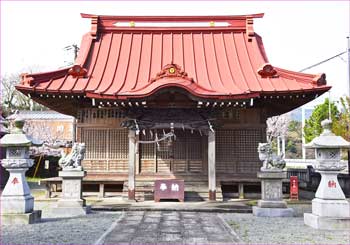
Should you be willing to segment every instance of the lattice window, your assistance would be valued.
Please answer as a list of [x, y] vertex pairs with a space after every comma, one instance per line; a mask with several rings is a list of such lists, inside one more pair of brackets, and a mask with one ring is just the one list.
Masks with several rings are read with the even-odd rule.
[[186, 136], [185, 132], [179, 130], [175, 130], [176, 138], [176, 139], [174, 142], [174, 159], [181, 160], [186, 160], [187, 158], [187, 151], [186, 140]]
[[235, 134], [237, 141], [236, 148], [237, 154], [237, 158], [239, 159], [254, 160], [258, 160], [258, 156], [257, 149], [258, 144], [261, 140], [261, 130], [257, 129], [246, 129], [242, 130], [237, 130]]
[[260, 170], [261, 164], [261, 163], [256, 161], [252, 162], [246, 161], [242, 161], [237, 164], [237, 172], [240, 173], [255, 173]]
[[128, 131], [124, 129], [110, 129], [109, 132], [109, 159], [127, 159], [128, 157], [128, 146], [129, 148], [128, 141]]
[[[140, 144], [141, 159], [155, 159], [155, 144], [153, 143], [149, 144]], [[147, 141], [151, 141], [155, 139], [150, 136], [152, 135], [148, 133], [145, 135], [141, 134], [140, 136], [140, 140]]]
[[261, 142], [263, 135], [263, 130], [259, 129], [229, 129], [225, 130], [216, 130], [216, 165], [217, 171], [225, 173], [230, 172], [235, 172], [248, 173], [257, 171], [261, 163], [258, 158], [257, 147], [258, 143]]
[[86, 159], [128, 159], [128, 134], [127, 130], [123, 129], [90, 129], [82, 128], [81, 142], [85, 142], [86, 146]]
[[216, 157], [217, 161], [230, 161], [234, 160], [235, 156], [235, 146], [236, 148], [235, 141], [235, 131], [233, 130], [218, 130], [216, 133]]
[[157, 146], [157, 158], [160, 159], [170, 159], [171, 155], [171, 150], [168, 144], [168, 141], [166, 140], [159, 142], [159, 146]]
[[202, 153], [202, 136], [197, 132], [192, 133], [194, 134], [187, 134], [186, 138], [187, 148], [188, 152], [187, 157], [188, 160], [197, 160], [202, 159], [203, 154]]
[[107, 159], [107, 130], [105, 129], [83, 129], [82, 132], [81, 142], [84, 142], [86, 145], [86, 159]]

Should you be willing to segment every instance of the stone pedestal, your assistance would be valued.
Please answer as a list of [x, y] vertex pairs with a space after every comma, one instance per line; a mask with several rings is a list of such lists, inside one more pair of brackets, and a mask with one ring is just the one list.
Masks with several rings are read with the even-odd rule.
[[312, 201], [312, 213], [304, 213], [304, 223], [316, 229], [335, 230], [350, 230], [350, 206], [349, 202], [345, 198], [345, 196], [339, 185], [337, 177], [338, 171], [317, 171], [321, 173], [321, 181], [316, 193], [315, 197]]
[[86, 176], [86, 172], [81, 170], [77, 170], [71, 169], [73, 170], [64, 170], [59, 172], [59, 176], [62, 177], [62, 197], [58, 200], [56, 208], [52, 210], [53, 214], [59, 217], [71, 217], [76, 216], [85, 215], [90, 212], [90, 207], [85, 205], [85, 201], [82, 197], [82, 177]]
[[253, 207], [253, 215], [261, 217], [292, 217], [294, 214], [294, 210], [290, 208], [287, 208], [287, 205], [285, 201], [283, 201], [282, 185], [282, 181], [286, 176], [286, 172], [279, 170], [273, 171], [262, 171], [257, 174], [258, 178], [261, 179], [261, 191], [262, 199], [258, 201], [258, 205]]
[[[29, 186], [25, 178], [25, 173], [29, 168], [8, 168], [10, 175], [7, 183], [3, 191], [0, 199], [1, 205], [1, 224], [31, 224], [40, 221], [41, 217], [41, 211], [33, 211], [34, 203], [34, 199], [31, 195]], [[5, 159], [1, 162], [6, 165], [8, 160]]]

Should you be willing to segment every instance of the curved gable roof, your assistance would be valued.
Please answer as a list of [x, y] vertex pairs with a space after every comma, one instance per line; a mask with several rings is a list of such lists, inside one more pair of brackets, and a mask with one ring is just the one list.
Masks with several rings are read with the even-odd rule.
[[[52, 72], [36, 74], [23, 74], [21, 83], [15, 88], [26, 93], [78, 94], [91, 98], [125, 100], [132, 98], [144, 98], [153, 94], [160, 89], [170, 87], [181, 87], [198, 98], [219, 99], [252, 98], [267, 94], [285, 94], [311, 92], [323, 93], [331, 88], [326, 85], [325, 74], [313, 75], [290, 71], [275, 67], [269, 64], [261, 37], [253, 31], [253, 18], [261, 18], [263, 14], [236, 16], [156, 16], [151, 17], [139, 16], [101, 16], [82, 14], [82, 18], [90, 18], [92, 23], [91, 31], [83, 36], [80, 52], [74, 66]], [[145, 26], [145, 23], [159, 24], [165, 22], [182, 24], [192, 22], [207, 23], [207, 27], [163, 27]], [[215, 26], [215, 23], [227, 23], [227, 26]], [[128, 24], [119, 26], [115, 23]]]

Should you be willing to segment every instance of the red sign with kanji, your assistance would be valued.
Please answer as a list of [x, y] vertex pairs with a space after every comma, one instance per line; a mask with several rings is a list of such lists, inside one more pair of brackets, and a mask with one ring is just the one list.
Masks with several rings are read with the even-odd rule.
[[291, 176], [290, 179], [290, 199], [298, 200], [298, 177], [296, 176]]
[[329, 180], [328, 183], [328, 187], [331, 188], [336, 188], [336, 182], [333, 180]]
[[19, 182], [16, 176], [11, 182], [13, 185], [19, 184]]
[[156, 202], [159, 202], [161, 198], [162, 199], [177, 199], [182, 202], [184, 201], [184, 182], [183, 180], [173, 179], [169, 179], [165, 180], [157, 180], [155, 181], [154, 190], [154, 198]]

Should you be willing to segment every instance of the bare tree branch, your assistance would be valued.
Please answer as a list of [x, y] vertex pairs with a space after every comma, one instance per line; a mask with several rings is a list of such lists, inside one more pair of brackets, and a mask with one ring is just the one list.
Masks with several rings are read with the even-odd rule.
[[291, 120], [289, 115], [285, 114], [282, 115], [273, 117], [267, 119], [266, 124], [267, 122], [267, 132], [266, 130], [268, 141], [270, 141], [271, 143], [272, 138], [276, 138], [280, 136], [286, 136], [288, 129], [289, 124]]

